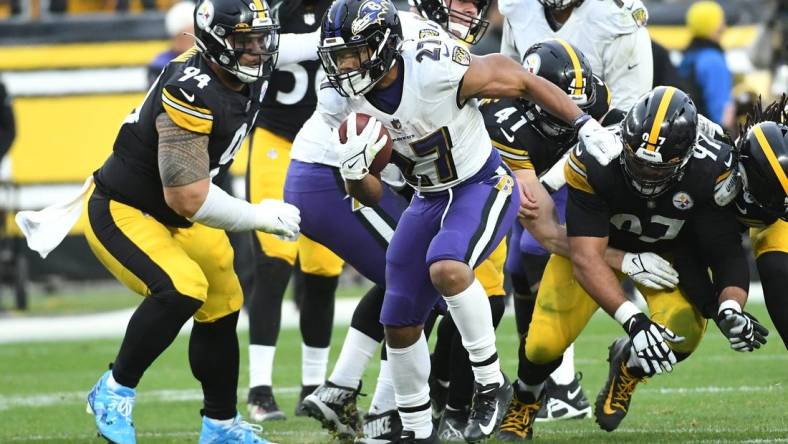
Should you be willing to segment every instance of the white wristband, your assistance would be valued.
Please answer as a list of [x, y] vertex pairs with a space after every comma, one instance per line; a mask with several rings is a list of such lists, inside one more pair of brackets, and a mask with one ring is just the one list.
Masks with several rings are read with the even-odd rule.
[[641, 312], [636, 305], [629, 301], [626, 301], [618, 307], [614, 315], [614, 317], [622, 326], [633, 316]]
[[718, 310], [718, 314], [724, 310], [729, 308], [734, 310], [735, 312], [740, 313], [742, 312], [742, 309], [740, 305], [737, 301], [730, 299], [722, 302], [719, 306]]
[[244, 231], [257, 229], [256, 212], [253, 205], [244, 200], [233, 197], [216, 185], [211, 183], [207, 196], [201, 207], [195, 213], [190, 220], [204, 225], [229, 231]]

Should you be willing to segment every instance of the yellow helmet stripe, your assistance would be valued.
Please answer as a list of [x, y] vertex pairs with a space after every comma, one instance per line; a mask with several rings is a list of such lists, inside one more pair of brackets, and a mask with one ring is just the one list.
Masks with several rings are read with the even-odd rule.
[[556, 39], [564, 48], [567, 52], [569, 56], [572, 63], [575, 74], [575, 88], [583, 88], [582, 69], [577, 54], [569, 43], [562, 39]]
[[761, 127], [758, 125], [753, 128], [755, 136], [762, 148], [765, 155], [782, 186], [785, 194], [788, 195], [788, 178], [778, 161], [772, 147], [763, 132]]
[[653, 151], [656, 149], [662, 124], [676, 88], [671, 87], [667, 87], [660, 101], [649, 136], [647, 146], [648, 150]]
[[252, 0], [254, 5], [257, 12], [261, 12], [264, 11], [264, 8], [261, 0]]

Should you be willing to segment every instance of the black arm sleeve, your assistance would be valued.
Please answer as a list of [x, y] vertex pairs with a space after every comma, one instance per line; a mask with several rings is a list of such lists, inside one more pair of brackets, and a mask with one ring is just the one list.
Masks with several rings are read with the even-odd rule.
[[703, 258], [708, 264], [712, 274], [712, 279], [714, 283], [715, 295], [719, 295], [723, 288], [732, 286], [741, 288], [745, 291], [749, 291], [749, 268], [746, 254], [742, 244], [741, 233], [742, 227], [731, 210], [711, 204], [699, 209], [692, 221], [694, 233], [698, 242], [699, 251]]
[[14, 115], [10, 96], [8, 96], [5, 86], [0, 82], [0, 160], [8, 153], [16, 135], [16, 131]]
[[684, 236], [677, 244], [677, 248], [672, 252], [674, 269], [678, 272], [680, 281], [680, 288], [694, 306], [708, 319], [713, 318], [716, 312], [718, 303], [718, 297], [708, 272], [708, 264], [699, 253], [697, 242], [690, 236]]
[[566, 217], [567, 235], [571, 237], [585, 236], [592, 237], [608, 237], [609, 233], [609, 225], [610, 213], [606, 202], [600, 197], [569, 186], [568, 198], [566, 212]]

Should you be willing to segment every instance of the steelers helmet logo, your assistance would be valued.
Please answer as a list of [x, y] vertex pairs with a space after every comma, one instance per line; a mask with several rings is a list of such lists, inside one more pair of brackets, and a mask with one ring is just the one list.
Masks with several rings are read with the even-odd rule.
[[677, 209], [683, 210], [687, 210], [691, 208], [694, 204], [692, 198], [685, 192], [682, 191], [675, 193], [672, 200], [674, 205]]
[[199, 29], [208, 30], [210, 27], [215, 15], [214, 10], [214, 4], [209, 0], [205, 0], [207, 1], [202, 2], [198, 8], [195, 13], [195, 24]]
[[530, 72], [531, 74], [538, 75], [539, 70], [541, 65], [541, 57], [536, 53], [529, 54], [524, 60], [523, 63], [524, 68]]

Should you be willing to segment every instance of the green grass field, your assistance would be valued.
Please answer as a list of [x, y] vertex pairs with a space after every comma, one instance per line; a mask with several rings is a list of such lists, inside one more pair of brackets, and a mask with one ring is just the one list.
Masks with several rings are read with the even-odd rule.
[[[615, 433], [602, 432], [591, 419], [536, 426], [536, 439], [545, 442], [748, 442], [788, 442], [788, 353], [768, 321], [773, 334], [766, 348], [750, 355], [732, 352], [714, 325], [710, 326], [707, 336], [696, 354], [669, 375], [657, 377], [637, 389], [630, 415]], [[115, 339], [71, 342], [0, 344], [0, 442], [88, 443], [97, 441], [92, 417], [84, 413], [86, 394], [116, 352], [120, 341]], [[191, 375], [187, 361], [187, 338], [181, 336], [148, 372], [140, 385], [134, 415], [140, 443], [167, 443], [196, 442], [200, 427], [200, 387]], [[594, 399], [607, 371], [607, 346], [622, 330], [606, 316], [596, 315], [576, 345], [577, 368], [584, 373], [583, 386], [588, 397]], [[281, 333], [274, 378], [278, 403], [288, 414], [292, 413], [299, 392], [300, 338], [297, 330], [286, 330]], [[265, 423], [266, 437], [280, 443], [325, 443], [331, 440], [315, 421], [291, 416], [285, 422]], [[499, 352], [510, 375], [514, 375], [517, 342], [513, 318], [505, 318], [498, 334]], [[247, 334], [240, 334], [242, 346], [240, 408], [244, 414], [247, 379], [246, 350]], [[363, 391], [371, 393], [378, 366], [373, 364], [367, 374]], [[343, 340], [345, 328], [337, 328], [332, 339], [334, 359]], [[752, 311], [761, 319], [768, 319], [764, 306], [751, 306]], [[361, 405], [366, 408], [372, 396], [361, 398]]]

